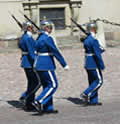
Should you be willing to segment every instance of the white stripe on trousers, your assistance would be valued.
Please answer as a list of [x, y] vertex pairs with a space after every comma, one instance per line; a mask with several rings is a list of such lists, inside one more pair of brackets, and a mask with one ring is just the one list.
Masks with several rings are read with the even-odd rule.
[[56, 85], [56, 84], [53, 76], [51, 72], [52, 71], [48, 71], [48, 72], [53, 83], [53, 86], [55, 89]]
[[100, 88], [100, 86], [102, 82], [102, 81], [99, 70], [97, 68], [96, 70], [97, 74], [99, 81], [99, 82], [95, 89], [94, 89], [87, 95], [90, 96], [99, 86]]
[[52, 71], [48, 71], [48, 73], [53, 84], [53, 87], [49, 89], [45, 96], [39, 101], [41, 104], [42, 102], [52, 91], [56, 86], [56, 84], [53, 76], [51, 72]]

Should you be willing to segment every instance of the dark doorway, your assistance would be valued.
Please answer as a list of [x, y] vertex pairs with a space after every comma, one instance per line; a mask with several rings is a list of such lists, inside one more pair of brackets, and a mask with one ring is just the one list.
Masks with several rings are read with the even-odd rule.
[[51, 20], [55, 25], [56, 30], [60, 30], [65, 29], [65, 8], [43, 8], [45, 9], [41, 8], [40, 11], [40, 21], [43, 20], [44, 16], [45, 18], [46, 16], [47, 20]]

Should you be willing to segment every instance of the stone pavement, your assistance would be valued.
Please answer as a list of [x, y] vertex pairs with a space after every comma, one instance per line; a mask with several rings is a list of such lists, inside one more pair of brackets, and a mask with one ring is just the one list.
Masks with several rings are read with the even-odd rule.
[[[104, 77], [104, 83], [102, 87], [99, 92], [100, 101], [103, 102], [103, 106], [91, 107], [82, 107], [79, 103], [79, 94], [88, 86], [87, 77], [86, 73], [84, 69], [84, 52], [83, 48], [79, 48], [63, 49], [61, 51], [64, 56], [70, 67], [70, 71], [64, 71], [57, 61], [57, 69], [56, 71], [59, 83], [59, 87], [54, 97], [55, 104], [55, 108], [59, 109], [59, 114], [55, 115], [52, 114], [50, 115], [39, 116], [32, 112], [28, 113], [29, 112], [24, 112], [21, 108], [22, 105], [19, 103], [18, 99], [20, 95], [26, 88], [26, 81], [25, 76], [23, 71], [20, 67], [20, 52], [18, 51], [11, 53], [1, 53], [0, 56], [0, 124], [62, 124], [68, 124], [66, 123], [73, 124], [120, 124], [120, 106], [119, 108], [120, 100], [119, 98], [120, 96], [120, 47], [110, 47], [112, 48], [107, 48], [106, 52], [102, 55], [105, 62], [106, 69], [103, 73]], [[37, 94], [42, 90], [40, 89]]]

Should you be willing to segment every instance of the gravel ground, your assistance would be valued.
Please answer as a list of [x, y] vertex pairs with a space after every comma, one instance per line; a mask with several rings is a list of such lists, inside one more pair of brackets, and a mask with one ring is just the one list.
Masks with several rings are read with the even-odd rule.
[[[18, 51], [11, 53], [1, 53], [0, 56], [0, 124], [28, 124], [41, 124], [59, 124], [63, 123], [64, 124], [68, 123], [73, 124], [97, 124], [95, 123], [104, 124], [120, 124], [120, 117], [119, 119], [120, 113], [119, 108], [120, 98], [119, 100], [120, 94], [120, 47], [109, 47], [103, 55], [103, 58], [107, 69], [103, 73], [104, 79], [104, 83], [99, 92], [100, 101], [104, 102], [102, 107], [89, 107], [83, 108], [78, 105], [79, 99], [79, 95], [88, 85], [87, 79], [87, 75], [84, 69], [84, 52], [83, 48], [79, 48], [63, 49], [61, 51], [67, 62], [70, 67], [70, 71], [64, 71], [57, 61], [57, 67], [56, 72], [59, 84], [59, 88], [54, 96], [55, 105], [61, 112], [57, 115], [46, 115], [42, 117], [38, 117], [31, 115], [34, 113], [29, 113], [23, 112], [20, 108], [21, 104], [17, 101], [21, 93], [26, 90], [26, 79], [23, 71], [20, 67], [20, 52]], [[41, 89], [35, 94], [37, 95], [40, 93]]]

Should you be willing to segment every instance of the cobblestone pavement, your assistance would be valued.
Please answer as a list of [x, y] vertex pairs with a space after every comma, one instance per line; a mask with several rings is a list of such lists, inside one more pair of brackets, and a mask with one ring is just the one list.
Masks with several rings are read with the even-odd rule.
[[[26, 113], [20, 109], [21, 105], [18, 101], [20, 95], [26, 88], [26, 81], [25, 76], [23, 71], [20, 67], [20, 52], [18, 51], [14, 53], [1, 53], [0, 56], [0, 124], [37, 124], [62, 124], [60, 123], [67, 124], [67, 123], [74, 124], [97, 124], [95, 123], [102, 124], [120, 124], [120, 109], [119, 105], [120, 101], [119, 96], [120, 98], [120, 47], [115, 47], [111, 48], [107, 48], [106, 52], [102, 55], [105, 62], [106, 69], [103, 73], [104, 77], [104, 83], [102, 87], [99, 92], [100, 101], [104, 103], [102, 107], [80, 107], [79, 102], [79, 94], [88, 86], [87, 77], [86, 73], [84, 69], [84, 52], [83, 48], [66, 49], [62, 49], [61, 51], [70, 67], [70, 71], [64, 71], [57, 61], [57, 68], [56, 72], [59, 83], [59, 87], [54, 97], [55, 107], [59, 109], [60, 113], [57, 115], [46, 115], [42, 117], [38, 116], [33, 116], [34, 113]], [[37, 94], [42, 90], [40, 89]]]

